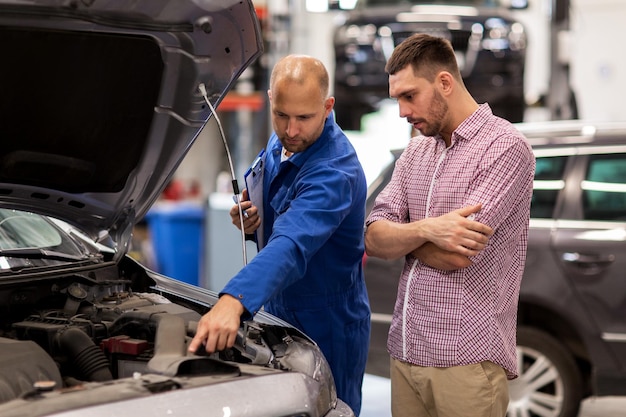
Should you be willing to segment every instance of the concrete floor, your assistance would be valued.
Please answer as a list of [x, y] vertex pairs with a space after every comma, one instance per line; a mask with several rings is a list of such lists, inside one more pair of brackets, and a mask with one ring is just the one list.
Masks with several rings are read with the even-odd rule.
[[363, 390], [363, 402], [360, 417], [391, 417], [390, 404], [390, 382], [388, 378], [386, 378], [369, 374], [366, 374], [364, 379]]

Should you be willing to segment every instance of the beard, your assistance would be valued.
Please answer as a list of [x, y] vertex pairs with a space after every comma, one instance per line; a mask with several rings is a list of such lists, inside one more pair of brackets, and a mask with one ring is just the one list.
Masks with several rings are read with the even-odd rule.
[[[294, 137], [290, 137], [284, 133], [280, 134], [277, 133], [279, 140], [284, 148], [288, 151], [292, 153], [297, 153], [305, 151], [309, 147], [320, 137], [323, 131], [325, 124], [326, 119], [323, 118], [320, 125], [311, 133], [302, 132]], [[276, 127], [275, 130], [276, 133]]]
[[424, 118], [414, 119], [408, 119], [408, 122], [414, 125], [417, 123], [422, 123], [422, 128], [418, 129], [423, 136], [436, 136], [440, 134], [443, 124], [448, 112], [449, 108], [444, 99], [439, 92], [435, 91], [429, 105], [428, 115]]

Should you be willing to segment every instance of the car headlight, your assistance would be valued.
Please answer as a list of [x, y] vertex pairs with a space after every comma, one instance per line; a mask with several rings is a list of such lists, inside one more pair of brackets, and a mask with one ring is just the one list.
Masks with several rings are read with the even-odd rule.
[[280, 364], [287, 369], [303, 373], [311, 378], [311, 383], [317, 385], [318, 394], [316, 408], [320, 411], [319, 415], [325, 415], [331, 408], [335, 408], [337, 404], [337, 397], [335, 384], [330, 367], [320, 349], [315, 345], [303, 339], [296, 337], [288, 337], [292, 340], [284, 340], [286, 343], [286, 349], [284, 355], [279, 358]]

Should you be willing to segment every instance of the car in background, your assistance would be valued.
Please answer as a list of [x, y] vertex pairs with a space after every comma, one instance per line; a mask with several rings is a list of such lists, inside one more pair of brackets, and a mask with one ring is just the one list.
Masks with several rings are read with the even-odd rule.
[[532, 203], [527, 260], [520, 294], [518, 324], [518, 352], [521, 375], [510, 384], [510, 415], [517, 416], [527, 412], [537, 415], [577, 416], [581, 400], [591, 396], [626, 395], [626, 246], [626, 123], [589, 123], [582, 121], [561, 121], [532, 124], [519, 127], [532, 143], [536, 159], [536, 168]]
[[[510, 382], [509, 417], [531, 416], [576, 417], [583, 399], [595, 396], [626, 396], [626, 122], [592, 122], [573, 120], [524, 123], [516, 125], [530, 141], [536, 158], [536, 168], [532, 201], [527, 259], [519, 299], [517, 344], [520, 377]], [[375, 197], [390, 180], [394, 166], [391, 162], [372, 183], [368, 201], [368, 212], [372, 207]], [[390, 273], [399, 274], [403, 260], [397, 260], [387, 266]], [[395, 299], [388, 299], [388, 311], [392, 310]], [[403, 149], [398, 149], [391, 153], [397, 159]]]
[[388, 98], [388, 76], [383, 69], [395, 46], [414, 33], [426, 33], [448, 39], [454, 48], [461, 73], [467, 88], [478, 102], [488, 102], [496, 114], [512, 122], [522, 122], [526, 108], [524, 80], [527, 40], [524, 26], [510, 15], [510, 9], [522, 9], [528, 7], [527, 0], [431, 0], [427, 1], [387, 0], [359, 0], [354, 9], [346, 13], [343, 19], [338, 19], [333, 36], [335, 66], [334, 83], [335, 109], [338, 123], [346, 130], [361, 130], [361, 117], [379, 109], [381, 100]]
[[0, 156], [0, 416], [161, 416], [354, 416], [350, 408], [337, 398], [331, 371], [317, 344], [294, 327], [262, 311], [241, 325], [234, 347], [212, 354], [186, 351], [199, 320], [218, 301], [216, 293], [151, 271], [127, 255], [134, 226], [156, 201], [202, 129], [242, 72], [263, 52], [259, 24], [251, 0], [77, 1], [35, 0], [0, 0], [0, 34], [3, 41], [3, 63], [0, 67], [0, 136], [3, 146]]

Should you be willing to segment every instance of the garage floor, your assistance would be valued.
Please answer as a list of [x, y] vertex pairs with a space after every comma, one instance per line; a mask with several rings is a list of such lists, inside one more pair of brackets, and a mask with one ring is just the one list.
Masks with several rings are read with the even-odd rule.
[[364, 379], [363, 390], [363, 402], [360, 417], [391, 417], [390, 388], [390, 382], [388, 378], [381, 377], [369, 374], [366, 374]]

